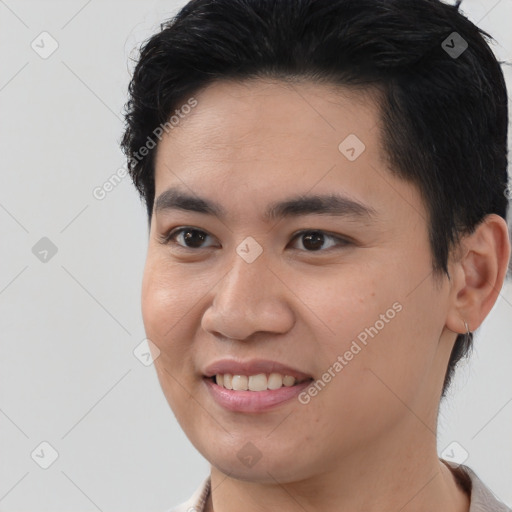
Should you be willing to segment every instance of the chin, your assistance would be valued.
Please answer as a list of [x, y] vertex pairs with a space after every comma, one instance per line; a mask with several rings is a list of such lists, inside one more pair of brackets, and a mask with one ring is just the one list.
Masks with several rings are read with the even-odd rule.
[[[312, 465], [305, 462], [297, 461], [296, 451], [282, 450], [272, 447], [264, 448], [258, 453], [248, 440], [239, 450], [235, 449], [232, 443], [224, 449], [213, 448], [211, 443], [206, 450], [199, 450], [206, 460], [219, 471], [228, 476], [239, 480], [269, 484], [294, 482], [311, 476]], [[272, 456], [264, 454], [268, 451]]]
[[276, 482], [283, 483], [293, 482], [300, 479], [295, 468], [292, 473], [291, 469], [283, 470], [277, 465], [262, 462], [262, 459], [252, 467], [244, 467], [237, 458], [230, 457], [228, 460], [216, 461], [209, 461], [211, 465], [224, 474], [230, 477], [239, 480], [264, 484], [275, 484]]

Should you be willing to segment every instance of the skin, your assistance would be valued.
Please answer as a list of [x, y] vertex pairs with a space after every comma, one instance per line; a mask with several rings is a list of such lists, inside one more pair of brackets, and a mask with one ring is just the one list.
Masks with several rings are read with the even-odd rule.
[[[217, 512], [278, 510], [285, 511], [319, 510], [374, 511], [468, 511], [470, 501], [436, 453], [436, 423], [444, 374], [457, 333], [465, 332], [464, 319], [474, 331], [489, 313], [502, 285], [511, 251], [505, 220], [490, 214], [472, 235], [465, 238], [460, 251], [449, 262], [450, 279], [434, 280], [427, 234], [427, 212], [417, 188], [391, 175], [380, 144], [377, 105], [371, 95], [307, 82], [288, 85], [278, 81], [255, 80], [244, 82], [217, 82], [195, 95], [198, 105], [158, 145], [155, 166], [155, 198], [170, 186], [181, 186], [185, 191], [220, 203], [229, 212], [224, 220], [198, 212], [166, 210], [153, 214], [142, 291], [142, 313], [147, 336], [161, 351], [154, 364], [166, 399], [189, 440], [211, 464], [212, 493], [205, 508]], [[374, 324], [397, 301], [403, 308], [306, 406], [294, 399], [269, 412], [253, 414], [227, 411], [211, 399], [204, 385], [201, 369], [220, 357], [262, 358], [280, 361], [320, 379], [363, 329]], [[376, 209], [373, 221], [312, 214], [265, 223], [260, 216], [269, 203], [300, 194], [342, 192]], [[167, 232], [188, 225], [208, 235], [200, 248], [187, 248], [182, 235], [167, 245], [159, 241]], [[293, 240], [296, 231], [312, 228], [352, 240], [344, 246], [327, 236], [320, 251], [312, 251], [303, 236]], [[353, 163], [339, 151], [338, 146], [350, 134], [356, 134], [367, 148]], [[250, 265], [236, 253], [236, 247], [250, 235], [263, 247], [263, 253]], [[251, 468], [241, 463], [236, 454], [250, 441], [262, 455]]]

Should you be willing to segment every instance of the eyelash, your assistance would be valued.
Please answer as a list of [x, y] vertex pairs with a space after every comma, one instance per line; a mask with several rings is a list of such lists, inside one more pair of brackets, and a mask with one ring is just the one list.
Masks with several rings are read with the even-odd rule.
[[[166, 234], [158, 237], [160, 242], [165, 245], [174, 245], [181, 249], [195, 251], [205, 249], [204, 247], [194, 248], [179, 244], [174, 239], [180, 234], [187, 231], [192, 231], [204, 234], [210, 236], [207, 232], [190, 226], [177, 228], [172, 230]], [[342, 247], [347, 246], [352, 244], [352, 242], [342, 237], [326, 233], [325, 231], [317, 229], [307, 229], [295, 233], [291, 241], [295, 240], [306, 234], [317, 233], [323, 234], [325, 238], [337, 240], [339, 244], [338, 245]], [[331, 247], [327, 249], [310, 250], [300, 249], [304, 252], [313, 253], [326, 252], [337, 247]]]

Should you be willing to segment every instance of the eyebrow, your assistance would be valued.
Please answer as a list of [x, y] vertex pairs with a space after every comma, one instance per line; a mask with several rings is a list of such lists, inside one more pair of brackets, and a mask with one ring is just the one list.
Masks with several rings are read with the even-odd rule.
[[[270, 204], [264, 214], [264, 221], [272, 221], [287, 217], [294, 217], [311, 214], [317, 214], [370, 220], [377, 214], [376, 210], [370, 206], [356, 200], [340, 194], [333, 194], [324, 195], [300, 195], [278, 202]], [[226, 211], [220, 204], [198, 196], [188, 194], [178, 188], [174, 187], [166, 190], [159, 195], [155, 203], [155, 213], [173, 209], [195, 212], [214, 216], [220, 219], [225, 219], [227, 215]]]

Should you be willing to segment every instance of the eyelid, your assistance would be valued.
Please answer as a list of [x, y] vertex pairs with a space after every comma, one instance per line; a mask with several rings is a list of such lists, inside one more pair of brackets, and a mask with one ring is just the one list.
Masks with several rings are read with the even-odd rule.
[[320, 229], [312, 228], [304, 229], [297, 232], [292, 236], [291, 241], [292, 242], [299, 238], [304, 234], [309, 233], [318, 232], [322, 234], [326, 238], [333, 239], [337, 241], [337, 245], [333, 247], [326, 249], [321, 249], [317, 251], [306, 251], [301, 249], [297, 249], [298, 251], [303, 252], [309, 254], [314, 254], [327, 253], [333, 250], [350, 245], [353, 245], [354, 243], [350, 238], [324, 230]]
[[[307, 229], [303, 229], [294, 233], [291, 237], [291, 243], [302, 235], [307, 233], [318, 232], [323, 234], [325, 238], [330, 238], [336, 240], [338, 243], [337, 247], [333, 247], [326, 249], [315, 251], [308, 251], [297, 249], [302, 252], [311, 253], [325, 253], [340, 246], [343, 247], [356, 243], [348, 237], [329, 232], [325, 230], [314, 228]], [[159, 242], [165, 245], [173, 243], [172, 244], [182, 249], [193, 251], [209, 248], [211, 246], [195, 248], [184, 246], [171, 240], [183, 232], [188, 230], [203, 233], [210, 237], [214, 236], [202, 229], [192, 226], [179, 226], [171, 230], [163, 235], [159, 235], [158, 238]]]
[[162, 235], [159, 235], [158, 238], [159, 242], [165, 245], [173, 243], [172, 244], [182, 249], [188, 250], [192, 250], [192, 251], [206, 248], [208, 247], [201, 247], [196, 249], [189, 247], [184, 246], [171, 240], [183, 232], [188, 230], [193, 231], [197, 231], [205, 234], [210, 237], [214, 236], [202, 229], [192, 226], [180, 226], [175, 228]]

